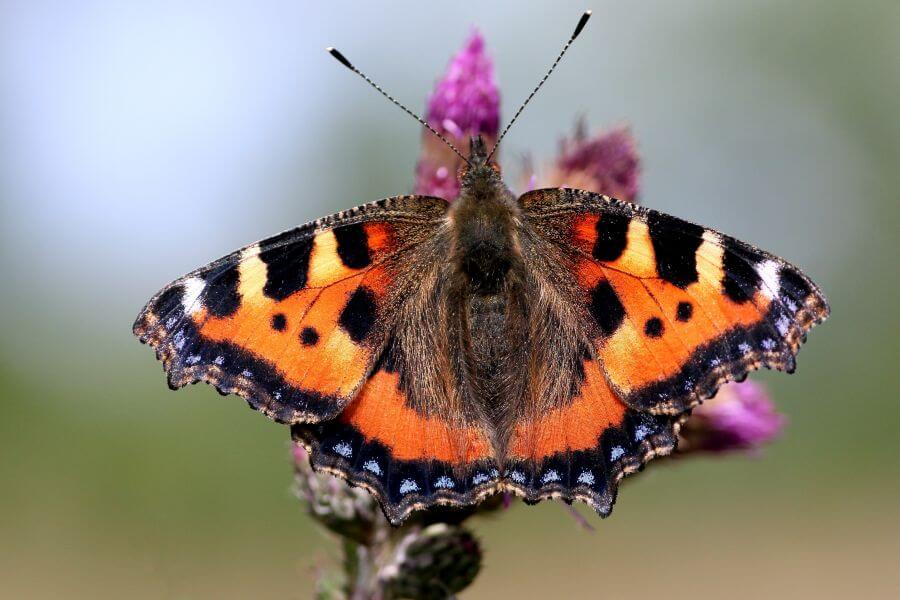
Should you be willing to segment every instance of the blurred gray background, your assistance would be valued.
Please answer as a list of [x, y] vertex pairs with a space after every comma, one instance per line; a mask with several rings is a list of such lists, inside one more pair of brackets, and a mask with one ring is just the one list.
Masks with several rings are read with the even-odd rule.
[[823, 288], [833, 304], [833, 319], [812, 334], [794, 376], [760, 374], [791, 421], [786, 436], [756, 458], [703, 459], [654, 466], [624, 486], [614, 516], [585, 534], [557, 503], [515, 508], [475, 526], [486, 550], [485, 569], [466, 598], [511, 597], [888, 597], [899, 587], [900, 483], [896, 445], [898, 424], [898, 191], [900, 187], [900, 6], [897, 2], [645, 0], [638, 2], [349, 3], [241, 2], [0, 2], [0, 472], [0, 595], [7, 597], [176, 598], [309, 597], [315, 569], [339, 557], [333, 542], [314, 528], [292, 496], [287, 432], [205, 385], [171, 394], [153, 354], [130, 337], [131, 322], [144, 302], [164, 283], [239, 246], [331, 212], [410, 190], [420, 128], [329, 58], [322, 48], [334, 45], [400, 99], [423, 111], [426, 93], [475, 25], [483, 32], [495, 63], [507, 119], [555, 56], [583, 9], [594, 8], [594, 18], [559, 69], [507, 138], [502, 155], [510, 176], [524, 152], [546, 161], [580, 114], [595, 128], [630, 123], [644, 159], [643, 202], [760, 245], [803, 267]]

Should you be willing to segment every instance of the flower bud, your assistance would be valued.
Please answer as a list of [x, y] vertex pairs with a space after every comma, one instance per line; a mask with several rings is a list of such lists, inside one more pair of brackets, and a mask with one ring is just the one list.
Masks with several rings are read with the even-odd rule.
[[310, 465], [308, 451], [298, 444], [293, 451], [295, 474], [295, 492], [298, 497], [306, 502], [309, 514], [332, 531], [360, 543], [366, 543], [370, 536], [376, 520], [383, 518], [377, 504], [369, 493], [360, 488], [353, 487], [336, 477], [326, 473], [315, 472]]
[[636, 144], [628, 128], [624, 127], [588, 136], [584, 122], [579, 120], [575, 133], [571, 139], [565, 139], [561, 142], [559, 156], [549, 175], [541, 183], [541, 187], [564, 187], [588, 190], [631, 202], [636, 202], [639, 191], [640, 159], [636, 149]]
[[383, 568], [379, 576], [385, 588], [395, 597], [425, 599], [444, 599], [464, 589], [475, 579], [481, 567], [481, 549], [473, 535], [464, 528], [437, 523], [411, 533], [404, 537], [398, 545], [390, 563]]
[[786, 417], [777, 411], [767, 392], [761, 384], [749, 380], [741, 383], [732, 383], [722, 386], [715, 397], [696, 408], [680, 431], [679, 453], [700, 452], [722, 453], [738, 451], [757, 452], [766, 444], [778, 437], [786, 424]]

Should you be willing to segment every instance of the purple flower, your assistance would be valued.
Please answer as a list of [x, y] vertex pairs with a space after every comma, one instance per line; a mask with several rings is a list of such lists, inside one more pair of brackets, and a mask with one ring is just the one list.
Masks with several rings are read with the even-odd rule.
[[[443, 77], [439, 79], [427, 102], [426, 120], [437, 130], [446, 136], [461, 152], [466, 153], [468, 149], [468, 137], [476, 135], [484, 136], [489, 146], [493, 144], [498, 134], [499, 124], [499, 91], [493, 76], [493, 64], [485, 52], [483, 37], [475, 30], [463, 47], [452, 59]], [[451, 200], [458, 196], [459, 188], [457, 173], [463, 161], [428, 131], [423, 131], [423, 145], [415, 175], [414, 193], [436, 196]]]
[[[416, 165], [414, 193], [443, 198], [449, 201], [456, 198], [460, 189], [457, 175], [458, 165], [454, 164], [449, 167], [436, 160], [431, 160], [423, 156]], [[459, 159], [454, 155], [443, 158], [448, 162], [456, 163]]]
[[484, 38], [474, 30], [462, 50], [453, 57], [442, 79], [438, 81], [428, 101], [426, 119], [438, 130], [459, 140], [465, 140], [468, 136], [480, 134], [496, 139], [499, 127], [499, 91], [493, 77], [493, 63], [485, 52]]
[[679, 450], [683, 452], [701, 451], [719, 453], [738, 451], [759, 451], [763, 446], [778, 437], [786, 424], [786, 417], [777, 411], [766, 390], [761, 384], [749, 380], [744, 382], [727, 384], [720, 389], [716, 396], [698, 407], [682, 429]]
[[636, 144], [628, 128], [623, 127], [588, 136], [584, 122], [579, 120], [575, 133], [571, 139], [564, 139], [560, 145], [560, 153], [555, 165], [547, 179], [541, 183], [553, 187], [559, 186], [588, 190], [611, 196], [621, 200], [636, 201], [639, 191], [640, 159], [636, 149]]

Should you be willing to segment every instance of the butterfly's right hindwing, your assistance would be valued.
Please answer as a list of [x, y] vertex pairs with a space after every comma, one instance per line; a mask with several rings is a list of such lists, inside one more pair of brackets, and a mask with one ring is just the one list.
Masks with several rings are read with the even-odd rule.
[[364, 381], [393, 327], [396, 306], [414, 289], [416, 249], [432, 240], [443, 222], [447, 203], [439, 198], [408, 196], [382, 200], [301, 226], [242, 249], [172, 282], [152, 298], [135, 321], [134, 332], [142, 341], [154, 347], [165, 368], [172, 389], [200, 380], [212, 384], [222, 393], [234, 393], [246, 399], [250, 405], [280, 422], [313, 422], [334, 417], [351, 401]]

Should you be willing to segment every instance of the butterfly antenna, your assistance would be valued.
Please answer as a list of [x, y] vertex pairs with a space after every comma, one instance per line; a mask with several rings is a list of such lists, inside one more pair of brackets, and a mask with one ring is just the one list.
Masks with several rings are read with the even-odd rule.
[[586, 10], [581, 16], [573, 33], [564, 46], [547, 72], [518, 109], [511, 120], [504, 129], [487, 158], [488, 162], [496, 151], [500, 143], [527, 105], [547, 80], [572, 44], [582, 31], [592, 14], [592, 10]]
[[426, 121], [405, 106], [394, 98], [357, 68], [340, 52], [335, 48], [329, 47], [325, 49], [339, 62], [360, 77], [392, 103], [411, 116], [447, 145], [452, 151], [468, 164], [471, 164], [467, 158], [444, 136], [435, 129]]

